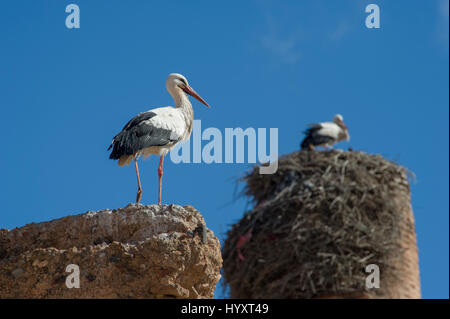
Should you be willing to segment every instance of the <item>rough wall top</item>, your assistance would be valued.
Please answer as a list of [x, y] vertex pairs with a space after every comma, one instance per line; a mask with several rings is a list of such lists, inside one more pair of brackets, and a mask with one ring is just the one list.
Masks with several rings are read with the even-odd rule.
[[[216, 284], [220, 278], [221, 258], [219, 241], [210, 230], [206, 229], [205, 221], [199, 212], [190, 206], [166, 205], [140, 205], [130, 204], [124, 208], [115, 210], [104, 210], [66, 217], [48, 222], [29, 224], [23, 227], [10, 230], [0, 230], [0, 298], [114, 298], [118, 297], [139, 298], [212, 298]], [[70, 263], [80, 267], [80, 289], [68, 289], [65, 283], [67, 277], [66, 268]], [[205, 228], [206, 238], [197, 230]]]

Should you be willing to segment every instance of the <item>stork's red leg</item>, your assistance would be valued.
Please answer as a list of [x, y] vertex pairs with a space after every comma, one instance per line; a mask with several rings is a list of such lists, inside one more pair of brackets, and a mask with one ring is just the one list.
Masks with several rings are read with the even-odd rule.
[[159, 198], [158, 202], [160, 206], [161, 204], [161, 200], [162, 184], [163, 168], [163, 164], [164, 156], [161, 156], [158, 170], [159, 182]]
[[133, 155], [134, 160], [135, 164], [137, 178], [138, 184], [138, 190], [136, 198], [136, 203], [139, 203], [142, 197], [142, 191], [140, 179], [138, 167], [137, 160], [135, 155]]

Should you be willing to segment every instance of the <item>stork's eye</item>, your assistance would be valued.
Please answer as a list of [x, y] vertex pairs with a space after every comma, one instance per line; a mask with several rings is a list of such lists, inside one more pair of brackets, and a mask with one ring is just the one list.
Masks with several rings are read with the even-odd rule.
[[184, 79], [180, 78], [179, 80], [185, 85], [187, 85], [186, 81]]

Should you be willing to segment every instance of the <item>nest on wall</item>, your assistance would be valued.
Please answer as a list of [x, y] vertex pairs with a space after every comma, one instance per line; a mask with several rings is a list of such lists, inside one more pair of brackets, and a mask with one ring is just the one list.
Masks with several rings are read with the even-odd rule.
[[[228, 231], [223, 249], [225, 283], [230, 287], [230, 298], [308, 298], [336, 296], [347, 297], [369, 296], [377, 298], [389, 295], [390, 286], [394, 285], [402, 270], [392, 260], [402, 253], [401, 230], [414, 231], [414, 224], [401, 212], [410, 211], [408, 173], [406, 169], [389, 161], [378, 155], [371, 155], [361, 152], [332, 151], [301, 151], [279, 158], [277, 173], [270, 175], [261, 175], [257, 166], [242, 178], [247, 183], [243, 192], [253, 200], [254, 208], [245, 214], [241, 220]], [[378, 289], [367, 289], [366, 284], [368, 264], [375, 264], [379, 267], [383, 282], [389, 285], [383, 285]]]

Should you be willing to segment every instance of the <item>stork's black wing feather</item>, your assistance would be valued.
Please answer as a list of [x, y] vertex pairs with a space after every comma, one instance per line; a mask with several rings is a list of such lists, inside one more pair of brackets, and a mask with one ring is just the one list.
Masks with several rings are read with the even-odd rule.
[[151, 111], [147, 111], [147, 112], [140, 113], [129, 121], [123, 128], [122, 131], [124, 131], [132, 129], [134, 127], [135, 127], [142, 122], [150, 119], [157, 115], [157, 114]]
[[306, 149], [311, 145], [315, 146], [320, 145], [326, 144], [334, 139], [331, 137], [318, 134], [318, 131], [324, 127], [320, 124], [311, 124], [309, 129], [308, 127], [308, 129], [304, 131], [305, 137], [301, 143], [301, 147], [302, 149]]
[[309, 128], [303, 132], [305, 133], [303, 134], [309, 134], [319, 131], [322, 127], [322, 125], [320, 124], [308, 124]]
[[131, 155], [145, 148], [152, 146], [162, 146], [174, 141], [171, 138], [172, 132], [167, 129], [157, 127], [148, 122], [148, 120], [158, 115], [151, 111], [141, 113], [129, 121], [124, 127], [121, 132], [114, 137], [112, 143], [107, 150], [113, 149], [110, 155], [109, 159], [118, 159], [124, 155]]

